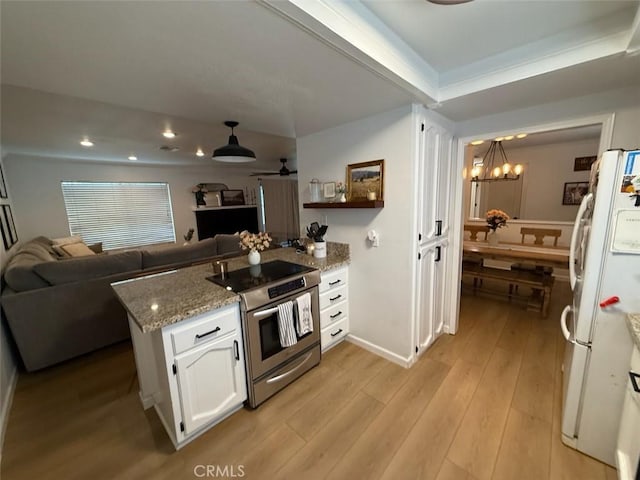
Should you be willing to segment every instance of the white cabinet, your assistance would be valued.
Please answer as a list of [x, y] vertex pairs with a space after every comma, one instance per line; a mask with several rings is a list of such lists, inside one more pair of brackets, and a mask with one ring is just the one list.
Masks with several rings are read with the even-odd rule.
[[247, 395], [244, 352], [238, 303], [205, 313], [144, 335], [130, 318], [130, 323], [143, 404], [147, 408], [153, 405], [175, 446], [179, 448], [242, 407]]
[[447, 252], [447, 242], [435, 244], [429, 244], [419, 249], [419, 268], [417, 282], [417, 321], [418, 325], [417, 355], [422, 354], [444, 331], [445, 288], [444, 273], [444, 259]]
[[319, 288], [320, 321], [321, 331], [321, 347], [323, 352], [334, 346], [345, 338], [349, 331], [348, 267], [342, 267], [337, 269], [321, 273], [321, 282]]
[[448, 266], [451, 265], [449, 247], [450, 243], [451, 191], [452, 167], [455, 154], [455, 138], [452, 133], [429, 119], [424, 108], [417, 106], [414, 110], [416, 134], [416, 168], [418, 179], [418, 185], [416, 195], [416, 213], [417, 245], [414, 287], [416, 292], [415, 301], [415, 354], [420, 355], [445, 331], [444, 324], [449, 282], [447, 276]]
[[640, 470], [640, 350], [634, 345], [631, 363], [619, 429], [616, 459], [618, 471], [618, 478], [622, 480], [633, 480], [639, 478]]

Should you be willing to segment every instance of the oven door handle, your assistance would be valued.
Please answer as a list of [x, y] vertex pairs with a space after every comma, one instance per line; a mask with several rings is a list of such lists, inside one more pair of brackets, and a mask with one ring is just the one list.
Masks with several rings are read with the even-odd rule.
[[284, 378], [285, 378], [292, 374], [302, 367], [312, 356], [313, 352], [309, 352], [303, 359], [299, 364], [290, 370], [282, 374], [268, 379], [265, 383], [269, 384], [277, 382]]
[[277, 307], [273, 307], [268, 309], [252, 313], [251, 315], [254, 317], [259, 318], [265, 317], [273, 314], [278, 312], [278, 308]]

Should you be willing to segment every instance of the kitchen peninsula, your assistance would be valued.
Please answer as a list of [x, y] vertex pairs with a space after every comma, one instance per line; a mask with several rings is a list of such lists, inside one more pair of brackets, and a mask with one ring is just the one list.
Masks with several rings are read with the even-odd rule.
[[[251, 402], [254, 389], [268, 389], [264, 381], [259, 385], [251, 380], [252, 363], [248, 345], [255, 350], [256, 344], [248, 341], [252, 334], [245, 327], [246, 308], [240, 308], [243, 295], [206, 280], [214, 274], [210, 263], [116, 283], [111, 286], [127, 310], [140, 386], [140, 396], [144, 409], [154, 407], [175, 447], [179, 448], [242, 407], [248, 395]], [[312, 273], [321, 280], [320, 287], [315, 287], [313, 306], [315, 324], [313, 361], [320, 362], [320, 344], [323, 351], [344, 339], [348, 332], [348, 310], [347, 267], [350, 261], [348, 245], [329, 242], [327, 258], [318, 259], [290, 248], [278, 248], [262, 252], [262, 264], [251, 268], [257, 271], [278, 261]], [[228, 259], [228, 271], [240, 273], [249, 266], [246, 255]], [[292, 381], [306, 371], [301, 367], [296, 373], [285, 373]], [[311, 356], [310, 349], [300, 354], [304, 362]], [[266, 399], [278, 390], [267, 391]], [[299, 344], [303, 346], [306, 339], [299, 338]], [[290, 371], [298, 370], [297, 364]]]

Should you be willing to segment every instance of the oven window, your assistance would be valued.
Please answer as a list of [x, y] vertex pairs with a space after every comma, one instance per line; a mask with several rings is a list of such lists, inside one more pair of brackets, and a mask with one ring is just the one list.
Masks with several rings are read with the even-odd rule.
[[278, 324], [277, 314], [274, 314], [264, 319], [260, 320], [259, 324], [260, 328], [260, 338], [262, 359], [263, 361], [272, 356], [280, 352], [282, 348], [280, 344]]

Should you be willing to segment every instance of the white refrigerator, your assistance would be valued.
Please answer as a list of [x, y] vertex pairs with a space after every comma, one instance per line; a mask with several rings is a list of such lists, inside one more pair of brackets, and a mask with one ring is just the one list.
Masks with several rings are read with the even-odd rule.
[[563, 370], [562, 438], [564, 443], [615, 467], [615, 451], [632, 344], [625, 318], [628, 312], [640, 312], [640, 207], [635, 190], [640, 190], [640, 151], [613, 150], [604, 153], [592, 167], [588, 193], [584, 196], [577, 215], [571, 240], [570, 281], [573, 292], [573, 302], [564, 309], [560, 321], [566, 343]]

